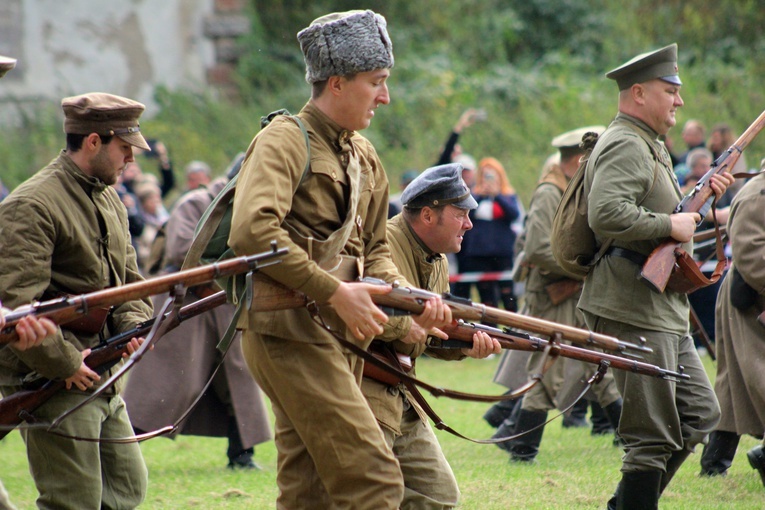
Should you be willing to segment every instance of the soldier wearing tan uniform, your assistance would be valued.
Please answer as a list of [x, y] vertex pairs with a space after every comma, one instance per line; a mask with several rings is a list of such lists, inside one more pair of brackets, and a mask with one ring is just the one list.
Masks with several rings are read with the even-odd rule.
[[[473, 227], [467, 212], [477, 206], [461, 176], [462, 168], [461, 164], [449, 164], [429, 168], [412, 181], [402, 194], [403, 211], [388, 221], [388, 237], [394, 262], [405, 278], [415, 286], [440, 294], [449, 291], [448, 263], [444, 254], [459, 252], [464, 233]], [[424, 412], [402, 384], [395, 385], [375, 379], [366, 371], [361, 387], [403, 472], [405, 491], [401, 509], [444, 509], [456, 507], [460, 495], [456, 480]], [[473, 349], [454, 350], [429, 348], [423, 341], [429, 335], [410, 318], [405, 326], [405, 335], [386, 326], [386, 331], [373, 342], [371, 349], [388, 349], [411, 358], [413, 365], [423, 352], [432, 358], [455, 360], [466, 357], [484, 358], [493, 353], [502, 352], [499, 343], [483, 332], [475, 333]], [[436, 331], [436, 336], [447, 338], [445, 334]]]
[[[6, 306], [15, 306], [60, 295], [86, 293], [141, 280], [127, 227], [127, 213], [112, 186], [127, 163], [133, 161], [133, 146], [148, 149], [137, 122], [145, 106], [126, 98], [98, 92], [62, 99], [66, 148], [48, 165], [13, 191], [0, 205], [0, 220], [3, 257], [0, 261], [0, 296]], [[147, 486], [147, 471], [138, 444], [115, 444], [79, 441], [53, 435], [42, 429], [22, 429], [31, 473], [39, 493], [37, 507], [62, 509], [103, 508], [134, 508], [144, 499]], [[152, 303], [148, 299], [129, 301], [113, 309], [101, 332], [78, 331], [62, 326], [39, 346], [22, 351], [11, 349], [0, 350], [0, 390], [5, 396], [19, 390], [24, 377], [33, 372], [49, 379], [65, 379], [67, 390], [55, 395], [33, 413], [41, 422], [48, 422], [86, 399], [102, 378], [82, 361], [102, 339], [128, 330], [152, 317]], [[109, 439], [133, 435], [118, 384], [78, 411], [75, 419], [64, 420], [57, 431], [70, 436]], [[133, 352], [141, 342], [133, 338], [128, 351]], [[116, 366], [103, 374], [108, 378]]]
[[[300, 291], [320, 304], [320, 315], [331, 328], [366, 347], [388, 319], [373, 303], [370, 294], [386, 292], [383, 286], [351, 282], [363, 273], [390, 282], [404, 280], [393, 264], [386, 236], [389, 179], [371, 143], [356, 132], [368, 127], [378, 107], [389, 102], [387, 81], [394, 59], [384, 17], [369, 11], [353, 11], [322, 16], [298, 34], [307, 69], [306, 80], [312, 84], [312, 98], [298, 115], [308, 132], [310, 141], [310, 170], [304, 175], [307, 156], [304, 136], [294, 121], [285, 116], [276, 117], [251, 143], [237, 184], [229, 244], [238, 255], [268, 251], [271, 241], [290, 250], [280, 263], [263, 269], [263, 273], [288, 288]], [[321, 508], [398, 509], [404, 494], [402, 472], [360, 389], [363, 362], [342, 348], [335, 338], [313, 319], [306, 308], [272, 312], [248, 311], [240, 319], [244, 357], [261, 389], [270, 397], [275, 418], [280, 509]], [[451, 313], [440, 299], [429, 300], [422, 315], [415, 318], [425, 330], [451, 321]]]
[[[601, 126], [590, 126], [564, 133], [552, 140], [552, 145], [560, 151], [560, 162], [551, 166], [550, 170], [542, 177], [533, 195], [525, 224], [525, 261], [530, 265], [526, 282], [525, 297], [529, 315], [554, 322], [582, 328], [585, 320], [576, 308], [582, 284], [569, 278], [556, 262], [553, 255], [550, 240], [554, 215], [568, 183], [579, 167], [579, 161], [584, 152], [579, 146], [585, 133], [590, 132], [600, 134], [605, 128]], [[538, 453], [549, 411], [564, 404], [558, 400], [562, 389], [587, 379], [594, 374], [594, 366], [569, 359], [560, 359], [546, 372], [542, 380], [523, 396], [520, 412], [512, 428], [507, 419], [499, 428], [493, 437], [502, 437], [527, 433], [516, 439], [497, 445], [508, 451], [513, 461], [528, 462], [533, 461]], [[594, 385], [591, 389], [614, 429], [618, 426], [622, 403], [610, 370], [599, 384]], [[546, 355], [542, 353], [532, 353], [526, 369], [531, 373], [536, 370]]]
[[[676, 124], [675, 113], [684, 104], [679, 92], [681, 85], [677, 65], [677, 46], [673, 44], [656, 51], [640, 55], [607, 74], [619, 87], [619, 113], [598, 140], [586, 166], [584, 188], [588, 198], [588, 219], [599, 245], [611, 238], [614, 243], [586, 277], [579, 304], [588, 328], [634, 343], [644, 336], [653, 352], [645, 355], [645, 362], [672, 369], [682, 365], [691, 380], [676, 382], [644, 377], [624, 371], [615, 372], [614, 377], [623, 400], [623, 409], [618, 432], [624, 442], [622, 479], [608, 507], [649, 509], [657, 508], [659, 496], [686, 458], [719, 421], [719, 407], [688, 330], [689, 305], [686, 295], [667, 290], [663, 293], [654, 292], [638, 278], [643, 261], [660, 242], [670, 237], [683, 243], [686, 250], [692, 250], [691, 240], [699, 219], [699, 213], [672, 213], [682, 197], [667, 150], [659, 138]], [[733, 179], [729, 173], [713, 178], [712, 187], [719, 198]]]

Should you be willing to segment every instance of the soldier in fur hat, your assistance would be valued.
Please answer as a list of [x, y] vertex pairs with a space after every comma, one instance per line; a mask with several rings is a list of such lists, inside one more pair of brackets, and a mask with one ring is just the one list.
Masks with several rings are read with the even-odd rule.
[[[371, 294], [387, 292], [383, 286], [351, 282], [362, 274], [407, 284], [393, 264], [386, 236], [389, 179], [371, 143], [357, 132], [368, 127], [378, 107], [390, 101], [387, 82], [394, 59], [384, 17], [369, 10], [334, 13], [319, 18], [297, 34], [306, 64], [306, 80], [312, 87], [311, 99], [298, 115], [310, 138], [310, 167], [306, 173], [306, 141], [295, 120], [285, 116], [276, 117], [251, 143], [241, 170], [235, 196], [229, 244], [238, 255], [268, 251], [272, 239], [290, 251], [279, 264], [263, 269], [262, 273], [288, 288], [298, 290], [322, 305], [320, 315], [329, 326], [366, 347], [389, 319], [372, 301]], [[279, 508], [319, 508], [398, 509], [405, 491], [401, 470], [360, 390], [362, 361], [342, 349], [330, 333], [313, 319], [306, 308], [269, 312], [250, 310], [239, 321], [245, 358], [258, 384], [270, 398], [275, 415], [278, 464]], [[451, 322], [451, 313], [439, 298], [428, 302], [422, 315], [415, 318], [425, 330]]]

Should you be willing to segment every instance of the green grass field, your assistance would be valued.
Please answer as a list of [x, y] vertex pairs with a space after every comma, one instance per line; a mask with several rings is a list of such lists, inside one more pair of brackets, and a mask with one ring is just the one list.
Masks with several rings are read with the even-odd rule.
[[[620, 450], [612, 446], [610, 437], [592, 437], [587, 429], [563, 429], [558, 419], [547, 426], [537, 463], [533, 465], [509, 464], [507, 455], [494, 446], [474, 444], [438, 431], [439, 439], [459, 481], [463, 496], [460, 508], [467, 510], [518, 509], [603, 509], [619, 478]], [[150, 473], [149, 493], [141, 509], [273, 509], [277, 491], [275, 483], [276, 457], [273, 441], [256, 448], [256, 461], [265, 468], [259, 472], [233, 472], [225, 468], [227, 440], [183, 436], [175, 440], [156, 438], [143, 443], [142, 448]], [[765, 491], [759, 478], [746, 461], [745, 452], [758, 443], [755, 439], [746, 436], [741, 442], [735, 462], [726, 478], [698, 478], [700, 451], [690, 457], [661, 499], [661, 509], [752, 509], [765, 507]], [[424, 359], [417, 364], [420, 377], [434, 384], [467, 391], [499, 394], [503, 389], [491, 382], [498, 358], [487, 360], [467, 360], [458, 364]], [[28, 472], [23, 443], [15, 431], [0, 443], [0, 477], [20, 510], [33, 509], [36, 492]], [[473, 437], [488, 438], [494, 431], [480, 418], [488, 405], [429, 398], [435, 409], [449, 425]], [[713, 373], [714, 367], [709, 358], [703, 358], [707, 367]]]

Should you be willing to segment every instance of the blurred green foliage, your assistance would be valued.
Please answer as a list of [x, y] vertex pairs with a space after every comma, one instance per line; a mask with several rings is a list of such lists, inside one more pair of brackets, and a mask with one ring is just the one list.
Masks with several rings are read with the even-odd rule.
[[[590, 0], [482, 0], [436, 1], [368, 0], [364, 6], [386, 16], [397, 60], [389, 82], [392, 104], [380, 109], [365, 135], [373, 141], [394, 184], [406, 169], [423, 169], [434, 163], [454, 123], [467, 107], [484, 107], [489, 119], [465, 130], [460, 141], [464, 151], [478, 158], [491, 155], [503, 162], [514, 185], [526, 202], [530, 196], [545, 158], [551, 153], [550, 140], [561, 132], [589, 124], [607, 124], [616, 112], [617, 90], [603, 74], [636, 54], [676, 42], [680, 49], [680, 70], [686, 104], [678, 114], [678, 127], [669, 133], [681, 152], [680, 125], [689, 118], [701, 119], [707, 126], [726, 121], [740, 134], [765, 107], [765, 94], [761, 85], [765, 72], [765, 12], [756, 0]], [[358, 2], [349, 0], [250, 0], [253, 31], [240, 41], [245, 50], [235, 76], [239, 100], [225, 100], [213, 88], [203, 95], [157, 89], [156, 96], [161, 112], [141, 125], [146, 135], [165, 141], [178, 170], [191, 159], [204, 159], [221, 172], [236, 153], [245, 149], [258, 130], [260, 116], [283, 106], [296, 113], [308, 99], [309, 91], [296, 33], [312, 20], [328, 12], [358, 8]], [[23, 119], [22, 128], [0, 132], [0, 158], [6, 166], [2, 178], [13, 187], [53, 157], [62, 144], [57, 112], [37, 111]], [[761, 135], [745, 152], [750, 168], [758, 165], [765, 152], [765, 135]]]

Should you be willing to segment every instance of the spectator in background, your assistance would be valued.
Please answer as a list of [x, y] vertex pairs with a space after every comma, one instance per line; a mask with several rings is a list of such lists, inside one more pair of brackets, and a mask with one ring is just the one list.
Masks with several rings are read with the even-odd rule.
[[415, 170], [407, 170], [401, 177], [399, 183], [399, 192], [389, 197], [388, 218], [389, 219], [402, 211], [402, 207], [401, 197], [403, 192], [406, 188], [419, 174], [419, 172]]
[[[476, 183], [472, 193], [479, 206], [470, 212], [473, 229], [464, 236], [463, 247], [464, 256], [460, 258], [460, 272], [486, 272], [509, 271], [513, 265], [514, 246], [516, 235], [511, 226], [521, 213], [517, 196], [509, 181], [504, 168], [500, 162], [494, 158], [488, 157], [479, 161]], [[507, 310], [516, 311], [516, 306], [512, 281], [483, 281], [476, 284], [482, 302], [487, 305], [496, 307], [501, 302]]]
[[211, 168], [206, 162], [195, 160], [187, 164], [185, 168], [186, 182], [186, 191], [190, 191], [209, 184], [211, 180]]
[[[717, 160], [725, 151], [735, 143], [737, 137], [730, 126], [725, 123], [717, 123], [711, 130], [709, 139], [707, 143], [707, 148], [712, 152], [713, 160]], [[744, 180], [738, 179], [726, 190], [725, 195], [718, 200], [718, 207], [726, 206], [730, 205], [736, 194], [744, 184]], [[745, 154], [742, 153], [737, 162], [730, 171], [731, 174], [742, 173], [748, 171], [748, 166], [746, 161]]]
[[[434, 166], [446, 164], [453, 162], [459, 162], [455, 159], [463, 153], [461, 147], [458, 143], [458, 140], [463, 130], [478, 121], [485, 121], [487, 117], [486, 111], [483, 109], [470, 108], [464, 111], [453, 128], [439, 158]], [[470, 188], [470, 183], [467, 184]]]
[[146, 141], [152, 150], [143, 152], [146, 158], [156, 158], [158, 161], [158, 167], [160, 178], [160, 183], [161, 197], [165, 198], [169, 192], [174, 188], [175, 182], [175, 177], [173, 171], [173, 167], [166, 147], [164, 143], [155, 139], [150, 139]]
[[141, 236], [136, 240], [139, 268], [143, 268], [146, 261], [149, 257], [151, 246], [159, 229], [163, 226], [169, 216], [168, 212], [162, 203], [161, 190], [158, 184], [151, 179], [147, 179], [136, 187], [136, 196], [139, 203], [140, 213], [143, 220], [144, 226]]
[[9, 193], [8, 189], [4, 184], [0, 178], [0, 201], [1, 201], [7, 197]]

